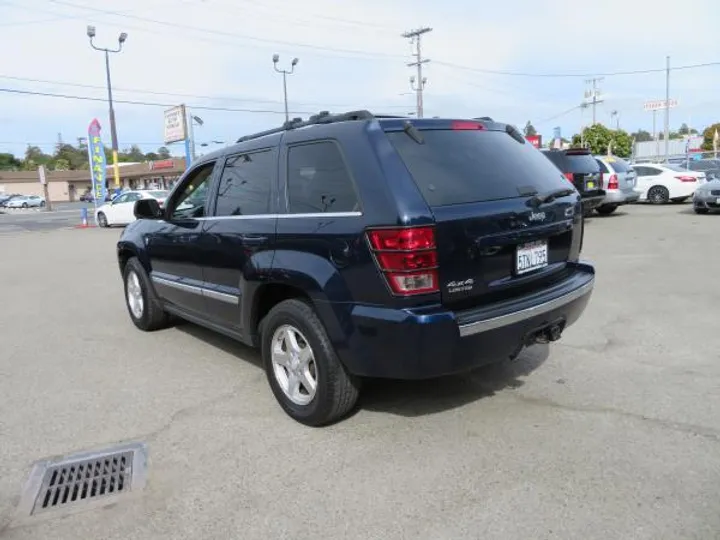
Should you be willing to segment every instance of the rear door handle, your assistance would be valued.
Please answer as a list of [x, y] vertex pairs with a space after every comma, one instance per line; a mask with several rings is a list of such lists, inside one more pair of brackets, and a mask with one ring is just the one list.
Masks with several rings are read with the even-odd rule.
[[243, 242], [247, 244], [257, 245], [258, 244], [262, 244], [268, 241], [268, 237], [259, 235], [241, 235], [240, 237]]

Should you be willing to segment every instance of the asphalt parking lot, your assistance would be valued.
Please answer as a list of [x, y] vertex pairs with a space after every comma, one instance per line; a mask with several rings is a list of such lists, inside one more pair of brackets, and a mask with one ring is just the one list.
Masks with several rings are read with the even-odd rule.
[[[290, 421], [275, 402], [253, 351], [189, 324], [150, 334], [138, 332], [127, 317], [114, 251], [119, 229], [68, 229], [2, 234], [0, 245], [14, 256], [0, 258], [0, 332], [0, 537], [10, 539], [213, 539], [217, 538], [498, 539], [707, 539], [720, 538], [720, 359], [719, 216], [695, 216], [689, 205], [635, 206], [587, 222], [584, 256], [597, 264], [596, 290], [584, 317], [555, 344], [528, 349], [519, 358], [463, 376], [422, 383], [374, 382], [368, 385], [358, 412], [343, 422], [324, 429], [310, 429]], [[63, 518], [21, 522], [15, 512], [22, 487], [34, 460], [131, 441], [146, 441], [150, 453], [147, 485], [138, 497]]]
[[0, 208], [0, 235], [24, 232], [43, 231], [73, 227], [81, 224], [81, 208], [87, 208], [89, 223], [93, 223], [94, 208], [92, 204], [78, 202], [66, 203], [52, 203], [52, 212], [37, 208], [27, 209], [14, 209]]

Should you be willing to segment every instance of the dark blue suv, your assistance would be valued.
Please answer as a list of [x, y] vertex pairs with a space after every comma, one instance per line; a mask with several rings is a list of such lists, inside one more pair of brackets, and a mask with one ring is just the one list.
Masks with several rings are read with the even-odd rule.
[[116, 248], [129, 312], [134, 324], [142, 330], [159, 329], [178, 316], [261, 349], [268, 380], [279, 403], [292, 418], [309, 425], [323, 425], [344, 416], [355, 406], [363, 377], [411, 379], [439, 377], [515, 356], [528, 344], [558, 340], [564, 328], [578, 320], [593, 290], [594, 268], [579, 260], [584, 232], [580, 196], [554, 165], [528, 143], [514, 127], [488, 120], [416, 119], [377, 116], [361, 111], [338, 115], [322, 113], [305, 121], [298, 119], [276, 129], [240, 139], [235, 145], [201, 158], [187, 170], [161, 209], [153, 198], [136, 202], [135, 221], [125, 229]]

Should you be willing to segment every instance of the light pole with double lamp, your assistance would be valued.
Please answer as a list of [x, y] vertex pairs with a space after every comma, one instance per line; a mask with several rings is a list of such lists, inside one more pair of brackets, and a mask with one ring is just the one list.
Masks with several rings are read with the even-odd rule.
[[296, 65], [298, 64], [299, 60], [298, 58], [293, 58], [290, 70], [283, 70], [279, 69], [277, 65], [279, 61], [279, 55], [274, 53], [273, 58], [273, 62], [275, 71], [282, 74], [283, 78], [284, 104], [286, 122], [290, 121], [289, 120], [288, 104], [287, 93], [287, 84], [286, 80], [287, 76], [293, 73]]
[[121, 52], [123, 45], [127, 38], [127, 33], [123, 32], [118, 36], [118, 47], [113, 49], [98, 47], [94, 44], [94, 39], [96, 34], [96, 30], [94, 26], [87, 26], [87, 36], [89, 37], [92, 48], [105, 53], [106, 74], [109, 106], [109, 115], [111, 135], [114, 181], [116, 189], [120, 187], [119, 169], [118, 160], [118, 145], [115, 115], [113, 105], [109, 58], [109, 53], [117, 53]]

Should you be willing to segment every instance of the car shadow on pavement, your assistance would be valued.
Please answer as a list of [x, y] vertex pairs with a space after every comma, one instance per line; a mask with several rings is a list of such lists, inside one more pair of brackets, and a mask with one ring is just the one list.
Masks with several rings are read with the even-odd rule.
[[176, 324], [176, 329], [204, 342], [229, 354], [247, 362], [261, 369], [263, 368], [262, 361], [259, 350], [249, 347], [231, 338], [200, 326], [189, 322], [181, 321]]
[[524, 350], [517, 359], [503, 361], [480, 368], [468, 373], [449, 376], [437, 379], [418, 381], [402, 381], [373, 379], [365, 381], [361, 395], [360, 407], [361, 409], [413, 417], [433, 414], [457, 408], [484, 398], [490, 397], [503, 390], [521, 387], [524, 383], [520, 378], [529, 375], [546, 361], [549, 355], [549, 346], [545, 344], [531, 346]]

